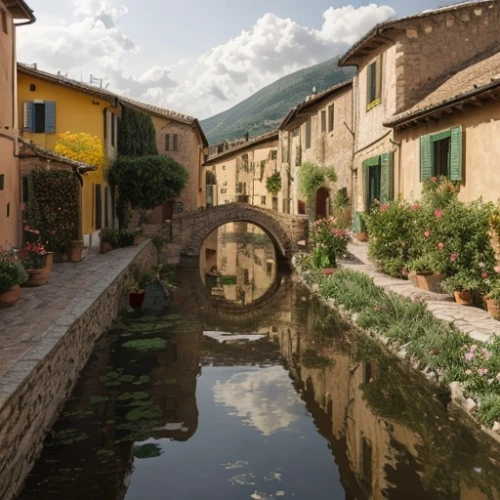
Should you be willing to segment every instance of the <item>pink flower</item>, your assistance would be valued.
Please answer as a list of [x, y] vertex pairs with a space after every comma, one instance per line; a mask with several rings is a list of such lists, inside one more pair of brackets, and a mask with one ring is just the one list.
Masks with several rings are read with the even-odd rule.
[[482, 271], [481, 276], [483, 279], [487, 279], [488, 277], [488, 273], [484, 272], [483, 273]]
[[41, 233], [39, 232], [41, 231], [37, 230], [32, 231], [34, 232], [34, 234], [38, 235]]
[[471, 353], [475, 353], [478, 348], [478, 346], [474, 344], [474, 345], [471, 346], [470, 351]]
[[381, 212], [385, 212], [388, 208], [389, 206], [388, 204], [384, 204], [380, 206], [380, 210]]
[[469, 352], [465, 354], [465, 359], [468, 363], [472, 362], [472, 361], [474, 357], [474, 353], [473, 352]]
[[455, 262], [457, 260], [458, 256], [458, 254], [456, 253], [452, 253], [450, 256], [450, 260], [451, 262]]
[[424, 236], [427, 238], [429, 238], [431, 236], [431, 232], [427, 230], [424, 232]]
[[437, 219], [438, 218], [442, 217], [444, 213], [443, 210], [439, 209], [437, 209], [434, 211], [434, 215]]
[[484, 349], [482, 350], [484, 359], [487, 361], [490, 359], [491, 355], [490, 351], [486, 350], [488, 349]]
[[494, 271], [498, 274], [500, 274], [500, 266], [495, 266], [494, 269]]
[[420, 209], [420, 205], [417, 203], [416, 203], [412, 205], [411, 208], [412, 210], [416, 211]]
[[483, 376], [487, 374], [488, 373], [488, 369], [479, 368], [477, 372], [480, 376]]
[[30, 227], [27, 225], [25, 225], [24, 230], [26, 231], [30, 231]]
[[436, 183], [438, 182], [438, 178], [435, 176], [434, 176], [430, 179], [432, 183]]
[[437, 245], [440, 250], [444, 249], [444, 245], [445, 247], [444, 243], [440, 242], [441, 243], [437, 243], [439, 244]]

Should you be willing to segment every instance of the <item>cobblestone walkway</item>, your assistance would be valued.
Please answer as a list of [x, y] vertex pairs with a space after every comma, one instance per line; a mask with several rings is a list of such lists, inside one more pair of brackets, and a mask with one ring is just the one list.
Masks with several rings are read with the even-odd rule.
[[68, 263], [54, 264], [52, 270], [49, 283], [44, 286], [32, 288], [22, 288], [22, 295], [20, 300], [12, 307], [8, 309], [0, 309], [0, 377], [8, 371], [14, 363], [31, 349], [36, 346], [50, 328], [57, 325], [63, 318], [72, 313], [98, 291], [102, 291], [103, 286], [118, 275], [138, 253], [143, 246], [143, 245], [120, 249], [101, 255], [90, 255], [78, 264]]
[[456, 326], [476, 340], [486, 342], [494, 335], [500, 335], [500, 323], [489, 316], [487, 312], [479, 308], [460, 306], [448, 295], [435, 294], [415, 287], [408, 281], [392, 278], [378, 272], [368, 258], [368, 244], [355, 242], [349, 244], [348, 251], [361, 262], [342, 262], [342, 266], [354, 270], [361, 271], [374, 279], [375, 284], [393, 292], [411, 298], [418, 297], [422, 298], [427, 302], [429, 310], [438, 318], [445, 321], [455, 322]]

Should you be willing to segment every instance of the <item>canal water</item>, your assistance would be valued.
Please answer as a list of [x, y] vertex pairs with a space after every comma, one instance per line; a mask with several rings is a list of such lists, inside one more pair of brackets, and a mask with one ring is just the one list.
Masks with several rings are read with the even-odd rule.
[[220, 228], [204, 243], [199, 271], [177, 271], [176, 286], [167, 301], [161, 287], [149, 286], [145, 305], [140, 313], [128, 313], [101, 339], [45, 443], [44, 449], [18, 500], [238, 500], [251, 499], [344, 500], [385, 499], [420, 500], [480, 500], [500, 498], [500, 446], [476, 427], [459, 409], [449, 404], [446, 392], [430, 387], [424, 378], [390, 356], [368, 337], [353, 333], [338, 314], [329, 311], [289, 276], [278, 273], [272, 243], [258, 228], [239, 223]]

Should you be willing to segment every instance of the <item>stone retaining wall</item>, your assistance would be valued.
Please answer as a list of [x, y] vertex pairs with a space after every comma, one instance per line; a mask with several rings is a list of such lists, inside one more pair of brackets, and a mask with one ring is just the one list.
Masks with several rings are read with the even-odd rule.
[[66, 400], [69, 396], [98, 339], [113, 323], [128, 303], [127, 286], [131, 265], [136, 264], [143, 269], [149, 269], [154, 262], [155, 252], [149, 240], [137, 247], [136, 253], [116, 272], [102, 277], [98, 284], [83, 292], [46, 333], [38, 344], [19, 360], [2, 378], [0, 389], [0, 500], [12, 500], [19, 491], [42, 449], [45, 436], [53, 424]]

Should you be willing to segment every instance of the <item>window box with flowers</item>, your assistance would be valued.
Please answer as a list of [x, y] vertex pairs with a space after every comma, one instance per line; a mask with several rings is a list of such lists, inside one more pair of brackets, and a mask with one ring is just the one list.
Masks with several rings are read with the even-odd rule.
[[28, 275], [28, 279], [22, 286], [32, 287], [41, 286], [47, 284], [49, 280], [52, 266], [53, 254], [47, 252], [44, 245], [38, 242], [36, 243], [31, 243], [27, 242], [19, 251], [20, 259]]
[[0, 308], [5, 308], [10, 307], [16, 303], [19, 299], [21, 294], [20, 286], [27, 280], [28, 275], [19, 259], [18, 255], [15, 251], [11, 251], [0, 249]]

